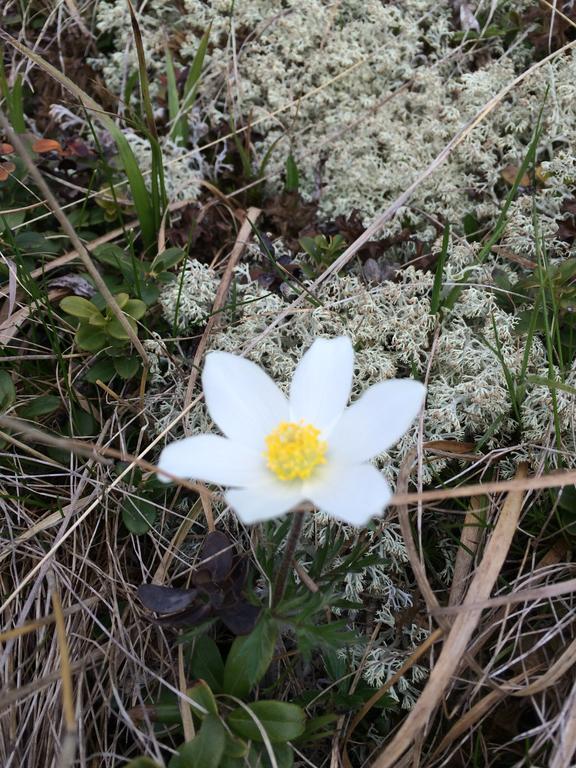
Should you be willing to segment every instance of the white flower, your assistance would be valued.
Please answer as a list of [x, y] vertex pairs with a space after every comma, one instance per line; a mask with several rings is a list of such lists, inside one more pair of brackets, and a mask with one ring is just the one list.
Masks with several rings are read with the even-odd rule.
[[225, 498], [244, 523], [253, 523], [276, 517], [306, 502], [349, 524], [362, 525], [385, 508], [391, 496], [391, 490], [381, 473], [367, 461], [388, 449], [403, 435], [419, 412], [425, 398], [425, 386], [412, 379], [382, 381], [370, 388], [354, 403], [346, 408], [353, 378], [354, 356], [351, 341], [345, 336], [330, 340], [317, 338], [296, 367], [288, 399], [261, 368], [244, 358], [224, 352], [212, 352], [207, 357], [202, 378], [206, 403], [211, 416], [225, 436], [205, 435], [190, 437], [168, 445], [160, 455], [159, 468], [179, 477], [205, 481], [231, 487]]

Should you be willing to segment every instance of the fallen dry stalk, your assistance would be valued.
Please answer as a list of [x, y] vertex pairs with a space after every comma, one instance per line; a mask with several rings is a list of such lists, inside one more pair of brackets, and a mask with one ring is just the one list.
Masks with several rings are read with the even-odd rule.
[[229, 257], [212, 306], [212, 311], [202, 335], [194, 356], [191, 373], [189, 378], [184, 403], [185, 407], [191, 402], [195, 385], [198, 379], [201, 363], [205, 353], [211, 333], [221, 321], [221, 312], [225, 305], [226, 299], [232, 279], [234, 270], [251, 238], [253, 228], [261, 212], [259, 208], [251, 207], [247, 212]]

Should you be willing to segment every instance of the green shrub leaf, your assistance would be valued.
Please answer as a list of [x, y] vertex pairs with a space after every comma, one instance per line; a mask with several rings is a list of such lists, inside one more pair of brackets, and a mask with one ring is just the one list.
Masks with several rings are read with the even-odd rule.
[[194, 739], [180, 747], [177, 754], [170, 760], [169, 768], [218, 768], [222, 759], [226, 742], [226, 732], [220, 719], [217, 715], [211, 714], [206, 716], [199, 731]]
[[228, 724], [235, 734], [243, 738], [255, 741], [263, 741], [262, 733], [256, 721], [263, 727], [272, 743], [287, 742], [300, 736], [305, 731], [305, 713], [300, 707], [294, 704], [271, 700], [273, 701], [260, 701], [247, 705], [247, 709], [240, 707], [232, 711], [227, 720]]
[[116, 357], [113, 361], [114, 369], [123, 379], [128, 380], [137, 374], [140, 369], [140, 359], [137, 357]]
[[82, 319], [88, 319], [99, 312], [96, 306], [90, 301], [78, 296], [67, 296], [60, 301], [60, 308], [67, 313], [75, 317]]
[[106, 344], [106, 334], [102, 329], [91, 326], [88, 323], [80, 325], [76, 333], [76, 342], [81, 349], [88, 351], [100, 351]]
[[249, 635], [237, 637], [232, 645], [227, 658], [224, 671], [224, 692], [241, 698], [245, 698], [266, 672], [273, 658], [278, 630], [276, 622], [270, 616], [264, 615]]
[[23, 418], [31, 419], [51, 414], [61, 406], [61, 399], [59, 396], [51, 395], [43, 395], [35, 398], [19, 409], [19, 415]]
[[16, 392], [14, 384], [8, 371], [0, 370], [0, 410], [5, 410], [11, 406], [16, 400]]
[[138, 535], [142, 535], [148, 532], [156, 520], [157, 514], [156, 507], [149, 501], [143, 499], [127, 496], [122, 506], [122, 520], [127, 529], [133, 534]]

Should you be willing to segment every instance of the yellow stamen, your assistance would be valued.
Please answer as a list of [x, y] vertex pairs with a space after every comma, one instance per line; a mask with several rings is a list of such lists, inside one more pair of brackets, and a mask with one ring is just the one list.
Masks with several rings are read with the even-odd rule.
[[267, 449], [264, 453], [268, 467], [281, 481], [288, 481], [309, 478], [316, 467], [327, 462], [325, 456], [327, 448], [327, 443], [319, 439], [320, 431], [309, 424], [290, 422], [281, 422], [278, 427], [265, 438]]

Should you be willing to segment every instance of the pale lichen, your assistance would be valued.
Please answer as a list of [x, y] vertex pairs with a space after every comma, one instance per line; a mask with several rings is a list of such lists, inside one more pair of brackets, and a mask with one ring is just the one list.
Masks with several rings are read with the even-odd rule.
[[[302, 289], [293, 283], [283, 295], [272, 293], [251, 281], [244, 266], [236, 271], [234, 304], [210, 340], [210, 348], [239, 353], [256, 338], [248, 357], [264, 367], [286, 391], [298, 360], [316, 336], [350, 335], [357, 353], [353, 398], [379, 380], [408, 375], [427, 380], [428, 396], [424, 419], [377, 463], [393, 482], [403, 459], [416, 442], [421, 427], [423, 440], [477, 439], [494, 449], [510, 441], [521, 427], [526, 443], [498, 463], [502, 475], [513, 473], [515, 457], [536, 461], [554, 437], [559, 451], [575, 451], [576, 403], [572, 392], [529, 383], [527, 376], [549, 379], [557, 375], [540, 338], [519, 333], [515, 316], [501, 308], [499, 273], [514, 287], [519, 277], [505, 254], [536, 261], [538, 237], [557, 259], [570, 250], [556, 235], [564, 201], [572, 195], [576, 176], [576, 53], [568, 52], [531, 73], [477, 123], [438, 171], [416, 187], [413, 197], [381, 231], [384, 236], [409, 226], [438, 253], [437, 220], [448, 221], [460, 232], [466, 216], [483, 231], [491, 231], [510, 187], [502, 169], [521, 165], [538, 126], [541, 132], [535, 158], [541, 169], [533, 189], [520, 188], [508, 209], [498, 254], [484, 253], [480, 263], [478, 246], [453, 238], [444, 267], [441, 298], [450, 300], [441, 315], [432, 313], [433, 275], [410, 267], [401, 270], [396, 281], [368, 287], [353, 271], [328, 282], [270, 333], [269, 326]], [[524, 40], [505, 51], [501, 39], [483, 40], [481, 58], [475, 46], [456, 47], [451, 4], [412, 0], [399, 4], [370, 1], [287, 0], [275, 8], [266, 0], [184, 0], [185, 13], [177, 17], [168, 0], [151, 0], [139, 13], [152, 80], [164, 73], [164, 28], [169, 24], [182, 41], [180, 56], [189, 64], [203, 31], [211, 24], [211, 46], [204, 66], [197, 111], [191, 115], [194, 149], [185, 174], [174, 150], [166, 170], [170, 198], [192, 197], [200, 180], [216, 173], [202, 157], [201, 131], [231, 117], [254, 125], [253, 168], [272, 147], [267, 173], [270, 192], [279, 190], [289, 149], [297, 164], [303, 196], [316, 200], [325, 219], [357, 210], [370, 221], [407, 189], [461, 128], [531, 63]], [[427, 630], [415, 624], [399, 628], [396, 614], [411, 603], [405, 548], [396, 526], [387, 521], [369, 546], [385, 564], [347, 577], [341, 589], [351, 599], [372, 603], [381, 631], [364, 664], [364, 678], [378, 686], [397, 671]], [[219, 279], [211, 269], [191, 260], [180, 282], [167, 287], [160, 298], [166, 319], [181, 332], [198, 333], [210, 311]], [[117, 51], [97, 62], [113, 91], [122, 94], [127, 72], [135, 67], [124, 0], [97, 0], [96, 11], [99, 30], [113, 35]], [[178, 414], [186, 384], [162, 368], [159, 350], [147, 406], [164, 428]], [[414, 666], [411, 680], [403, 679], [391, 693], [409, 707], [424, 671]], [[189, 435], [214, 429], [202, 404], [187, 413], [185, 425]], [[530, 6], [528, 0], [492, 4], [499, 20]], [[306, 529], [306, 536], [322, 541], [329, 521], [320, 511]], [[446, 465], [444, 458], [422, 466], [421, 482], [431, 482]], [[510, 388], [522, 379], [519, 425]], [[141, 140], [132, 140], [144, 168], [151, 162]], [[363, 658], [365, 646], [348, 651], [355, 664]], [[449, 579], [451, 555], [446, 546], [444, 576]], [[576, 386], [576, 367], [566, 382]]]

